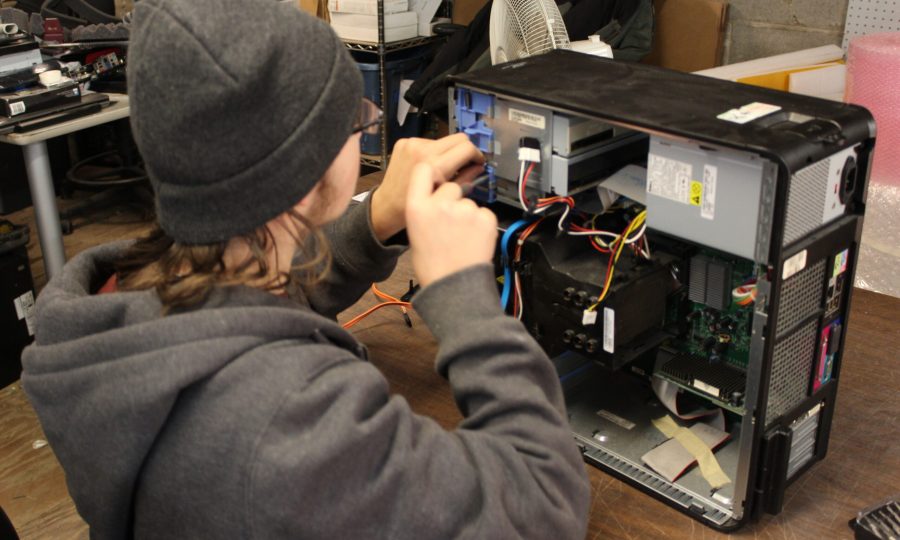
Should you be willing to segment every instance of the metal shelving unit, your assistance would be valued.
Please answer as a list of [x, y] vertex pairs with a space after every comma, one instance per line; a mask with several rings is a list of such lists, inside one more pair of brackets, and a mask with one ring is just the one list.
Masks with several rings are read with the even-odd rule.
[[[435, 37], [418, 37], [405, 40], [383, 44], [384, 52], [392, 52], [410, 48], [426, 44], [432, 41]], [[379, 44], [372, 42], [353, 42], [344, 40], [344, 42], [348, 49], [367, 52], [379, 52]]]
[[[386, 110], [388, 101], [385, 72], [385, 57], [389, 53], [411, 48], [426, 44], [432, 41], [435, 37], [418, 37], [389, 43], [385, 43], [384, 34], [384, 7], [383, 0], [378, 0], [377, 14], [378, 24], [378, 42], [356, 42], [343, 40], [349, 50], [377, 53], [378, 62], [378, 72], [380, 88], [380, 104]], [[386, 118], [381, 125], [381, 136], [380, 155], [362, 155], [361, 160], [362, 165], [374, 167], [385, 170], [390, 157], [387, 150], [388, 132], [388, 123]]]

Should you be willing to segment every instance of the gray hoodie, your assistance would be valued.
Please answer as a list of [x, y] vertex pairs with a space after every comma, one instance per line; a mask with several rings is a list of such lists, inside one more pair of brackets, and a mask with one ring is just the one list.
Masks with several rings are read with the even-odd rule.
[[367, 203], [354, 207], [328, 231], [335, 256], [335, 269], [327, 282], [290, 300], [248, 287], [221, 288], [200, 307], [161, 318], [159, 299], [150, 291], [92, 294], [108, 277], [125, 244], [101, 246], [78, 255], [45, 287], [37, 302], [36, 342], [24, 353], [22, 382], [65, 473], [72, 498], [95, 538], [170, 538], [583, 538], [590, 490], [582, 461], [566, 425], [561, 390], [551, 363], [521, 325], [500, 310], [492, 270], [487, 264], [459, 272], [421, 290], [413, 304], [439, 341], [437, 371], [448, 378], [464, 420], [454, 431], [446, 431], [429, 418], [413, 414], [404, 398], [391, 395], [383, 375], [365, 360], [365, 350], [330, 317], [354, 302], [371, 284], [388, 276], [403, 248], [382, 246], [370, 232]]

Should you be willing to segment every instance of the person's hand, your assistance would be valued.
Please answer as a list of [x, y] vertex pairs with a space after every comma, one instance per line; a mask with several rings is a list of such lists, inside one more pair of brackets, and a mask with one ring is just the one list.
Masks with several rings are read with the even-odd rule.
[[372, 224], [375, 235], [380, 241], [384, 241], [406, 228], [406, 215], [408, 187], [413, 169], [420, 163], [429, 163], [434, 171], [433, 181], [436, 186], [451, 180], [461, 184], [471, 183], [483, 170], [484, 157], [463, 132], [436, 140], [413, 138], [400, 140], [395, 144], [389, 165], [381, 185], [372, 196]]
[[423, 287], [453, 273], [471, 266], [492, 261], [498, 234], [496, 217], [490, 209], [478, 207], [475, 202], [463, 196], [463, 188], [457, 182], [445, 182], [435, 189], [435, 184], [439, 183], [442, 172], [428, 164], [420, 164], [413, 169], [409, 183], [406, 211], [407, 232], [410, 244], [413, 269]]

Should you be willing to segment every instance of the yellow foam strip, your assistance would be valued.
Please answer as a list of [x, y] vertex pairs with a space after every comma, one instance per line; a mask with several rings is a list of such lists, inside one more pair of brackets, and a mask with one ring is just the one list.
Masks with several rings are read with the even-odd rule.
[[714, 490], [731, 483], [730, 479], [722, 469], [709, 447], [689, 429], [678, 426], [669, 415], [652, 421], [654, 426], [667, 437], [676, 439], [697, 460], [701, 474]]

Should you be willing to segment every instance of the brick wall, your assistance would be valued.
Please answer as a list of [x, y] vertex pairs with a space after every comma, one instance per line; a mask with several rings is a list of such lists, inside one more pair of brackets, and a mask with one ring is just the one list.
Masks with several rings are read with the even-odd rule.
[[729, 12], [725, 38], [723, 63], [727, 64], [787, 52], [830, 44], [841, 45], [848, 0], [729, 0]]

